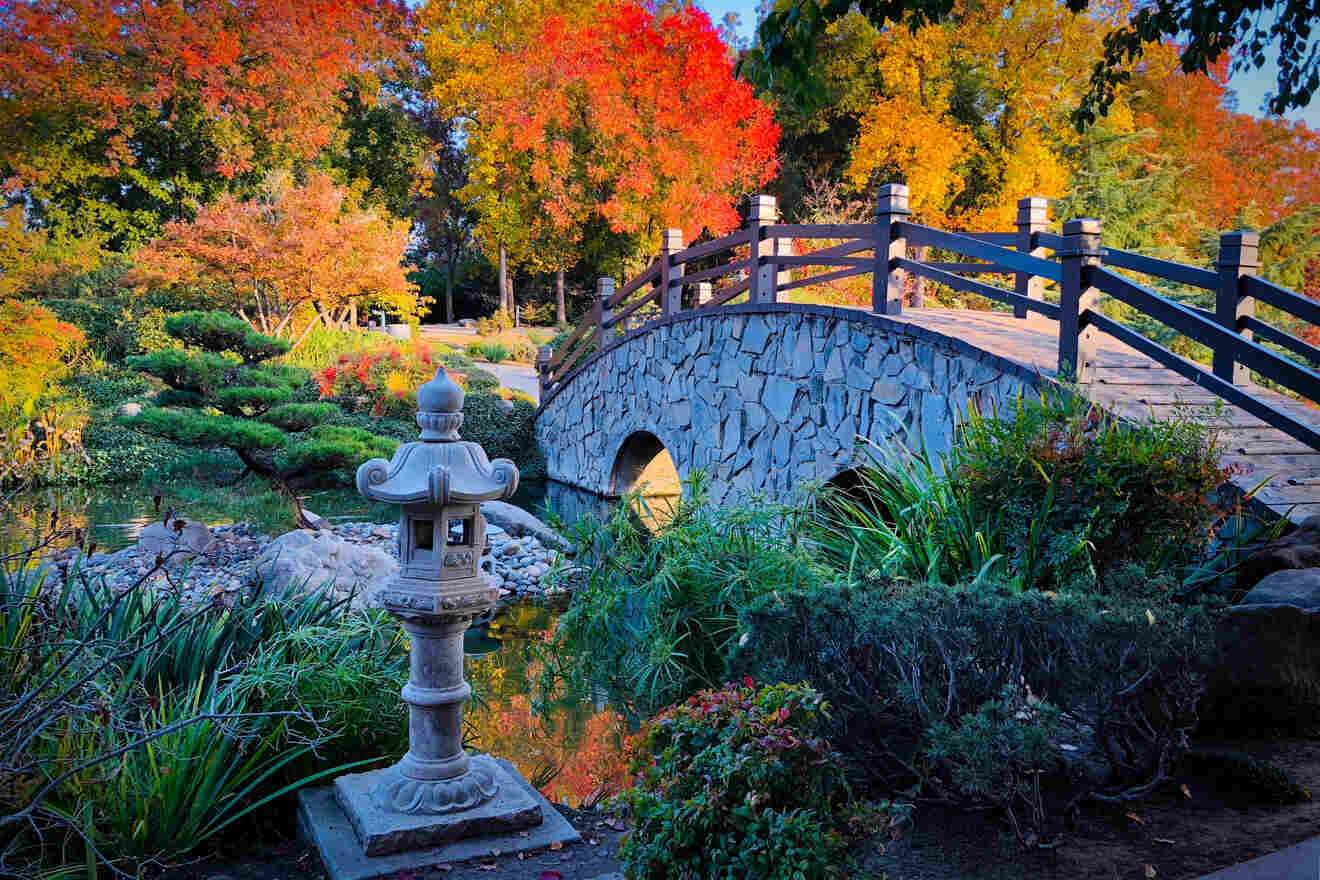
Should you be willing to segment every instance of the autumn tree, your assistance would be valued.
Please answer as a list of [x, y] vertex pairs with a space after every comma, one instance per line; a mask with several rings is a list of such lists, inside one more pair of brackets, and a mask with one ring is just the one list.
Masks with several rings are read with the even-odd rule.
[[336, 186], [326, 174], [312, 172], [300, 186], [286, 174], [271, 175], [259, 196], [245, 201], [228, 194], [200, 211], [195, 221], [171, 221], [160, 239], [138, 252], [138, 267], [126, 281], [140, 286], [156, 284], [200, 285], [229, 300], [235, 312], [254, 329], [274, 337], [292, 338], [295, 348], [316, 323], [336, 327], [358, 306], [381, 306], [406, 317], [415, 315], [421, 304], [401, 262], [409, 241], [409, 222], [394, 220], [376, 210], [361, 208], [356, 191]]
[[164, 221], [186, 217], [190, 202], [208, 203], [246, 176], [252, 184], [271, 166], [314, 157], [331, 142], [341, 113], [337, 95], [349, 78], [370, 95], [377, 75], [397, 60], [406, 8], [390, 0], [275, 0], [238, 4], [216, 0], [112, 0], [36, 0], [0, 6], [0, 175], [6, 195], [29, 204], [37, 224], [51, 229], [89, 219], [117, 248], [131, 247], [158, 233]]
[[469, 55], [454, 55], [457, 12], [447, 3], [431, 3], [423, 12], [427, 63], [437, 71], [434, 94], [439, 104], [466, 118], [471, 178], [462, 194], [478, 215], [477, 235], [492, 248], [502, 244], [517, 261], [545, 270], [565, 269], [593, 247], [583, 237], [601, 233], [625, 237], [641, 252], [655, 248], [661, 228], [680, 225], [693, 237], [705, 226], [718, 235], [738, 224], [737, 198], [774, 177], [778, 131], [768, 106], [756, 99], [750, 87], [734, 78], [727, 50], [706, 13], [686, 6], [658, 15], [636, 1], [576, 6], [528, 2], [516, 22], [498, 16]]
[[194, 448], [229, 448], [244, 465], [243, 476], [253, 473], [287, 490], [331, 472], [351, 473], [363, 460], [390, 455], [398, 442], [355, 427], [331, 424], [340, 411], [333, 403], [294, 402], [295, 393], [310, 380], [306, 370], [268, 362], [290, 350], [289, 342], [258, 333], [241, 320], [222, 312], [184, 312], [166, 319], [165, 331], [186, 346], [130, 358], [127, 365], [161, 379], [169, 388], [157, 400], [157, 405], [123, 419], [126, 426]]

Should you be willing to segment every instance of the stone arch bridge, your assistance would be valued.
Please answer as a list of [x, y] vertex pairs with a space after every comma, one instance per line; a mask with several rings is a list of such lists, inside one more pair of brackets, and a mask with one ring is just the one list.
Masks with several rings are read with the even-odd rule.
[[[1058, 235], [1047, 231], [1044, 199], [1023, 199], [1016, 232], [954, 234], [909, 222], [905, 186], [883, 187], [874, 224], [776, 224], [773, 198], [755, 196], [744, 228], [720, 239], [683, 248], [680, 230], [667, 230], [659, 256], [637, 277], [616, 291], [613, 279], [600, 279], [594, 304], [559, 351], [540, 350], [541, 398], [535, 428], [552, 479], [608, 497], [631, 490], [662, 451], [668, 452], [681, 479], [702, 468], [716, 503], [758, 494], [786, 500], [801, 485], [828, 481], [858, 463], [858, 440], [880, 442], [896, 434], [934, 454], [946, 451], [967, 408], [1001, 412], [1018, 395], [1050, 386], [1063, 369], [1093, 399], [1134, 420], [1188, 413], [1215, 422], [1226, 464], [1237, 464], [1241, 490], [1272, 477], [1251, 503], [1297, 521], [1320, 511], [1320, 416], [1305, 401], [1320, 401], [1320, 349], [1255, 317], [1257, 301], [1312, 325], [1320, 325], [1320, 305], [1259, 278], [1256, 239], [1251, 233], [1225, 233], [1214, 268], [1188, 266], [1101, 247], [1101, 224], [1094, 220], [1069, 220]], [[1210, 365], [1185, 359], [1105, 313], [1106, 299], [1122, 303], [1211, 349]], [[824, 289], [855, 276], [870, 284], [870, 310], [788, 302], [788, 291], [801, 288]], [[924, 309], [920, 279], [1002, 304], [1000, 310]], [[1182, 304], [1139, 284], [1147, 276], [1208, 293], [1213, 309]], [[911, 258], [914, 253], [960, 256], [959, 263]], [[1260, 377], [1291, 395], [1262, 387]]]

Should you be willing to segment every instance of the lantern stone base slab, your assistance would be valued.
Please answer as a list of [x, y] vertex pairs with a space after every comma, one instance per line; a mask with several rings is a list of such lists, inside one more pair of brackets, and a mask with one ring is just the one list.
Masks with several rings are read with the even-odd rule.
[[[316, 845], [330, 880], [366, 880], [445, 863], [452, 863], [490, 855], [494, 850], [505, 855], [580, 841], [580, 836], [560, 813], [505, 760], [473, 755], [488, 760], [499, 775], [501, 793], [485, 805], [463, 813], [446, 816], [405, 816], [376, 812], [377, 821], [394, 823], [392, 832], [380, 825], [367, 826], [370, 833], [411, 841], [404, 846], [416, 847], [384, 855], [368, 856], [351, 819], [337, 801], [334, 786], [299, 791], [298, 825], [300, 837]], [[539, 812], [540, 824], [511, 827], [488, 812], [484, 820], [470, 815], [495, 804], [508, 795], [510, 803], [531, 803]], [[447, 843], [424, 843], [438, 839], [420, 829], [442, 824], [451, 831], [463, 827], [462, 839], [449, 838]], [[372, 774], [354, 774], [338, 778], [365, 780], [354, 786], [362, 805], [372, 810], [369, 794]]]

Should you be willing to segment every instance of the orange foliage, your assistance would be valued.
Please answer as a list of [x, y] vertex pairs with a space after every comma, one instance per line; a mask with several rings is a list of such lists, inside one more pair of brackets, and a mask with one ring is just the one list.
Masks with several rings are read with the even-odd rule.
[[70, 362], [81, 349], [86, 337], [79, 328], [60, 320], [46, 308], [35, 303], [12, 300], [0, 301], [0, 427], [8, 428], [32, 415], [37, 402], [67, 370]]
[[[40, 0], [8, 3], [0, 21], [0, 76], [6, 99], [0, 111], [0, 162], [17, 169], [12, 189], [57, 175], [69, 156], [37, 161], [25, 148], [28, 135], [61, 118], [108, 134], [104, 159], [112, 171], [134, 161], [128, 145], [140, 125], [170, 126], [182, 106], [196, 104], [224, 130], [216, 169], [226, 177], [248, 170], [256, 150], [273, 147], [309, 158], [330, 142], [337, 116], [336, 94], [346, 74], [369, 76], [373, 65], [399, 51], [397, 36], [407, 9], [391, 0], [264, 0], [239, 4], [221, 0]], [[44, 119], [44, 126], [30, 125], [32, 119]]]
[[215, 294], [232, 295], [237, 313], [262, 332], [278, 336], [290, 329], [294, 316], [311, 308], [324, 315], [355, 300], [387, 306], [405, 315], [415, 314], [419, 306], [415, 286], [409, 281], [402, 262], [409, 238], [410, 224], [359, 206], [356, 193], [335, 185], [329, 176], [314, 171], [300, 187], [279, 174], [271, 178], [262, 197], [244, 201], [228, 194], [200, 210], [195, 222], [174, 221], [167, 225], [162, 237], [137, 253], [138, 267], [127, 280], [130, 284], [212, 284]]

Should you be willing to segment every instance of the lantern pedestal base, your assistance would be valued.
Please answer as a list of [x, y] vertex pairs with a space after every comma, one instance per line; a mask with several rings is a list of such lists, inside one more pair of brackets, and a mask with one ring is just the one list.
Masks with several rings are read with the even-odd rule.
[[[317, 846], [330, 880], [359, 880], [394, 875], [403, 870], [415, 871], [441, 863], [450, 863], [490, 856], [493, 850], [505, 855], [580, 841], [580, 836], [553, 806], [506, 761], [476, 754], [473, 761], [490, 761], [489, 767], [498, 773], [500, 792], [493, 799], [469, 811], [444, 815], [416, 816], [380, 812], [370, 801], [375, 773], [347, 775], [336, 779], [336, 786], [299, 791], [299, 835]], [[399, 848], [385, 847], [391, 854], [368, 856], [363, 848], [366, 840], [388, 840], [399, 842]], [[335, 789], [347, 780], [353, 819], [339, 804]], [[527, 810], [517, 804], [532, 805], [538, 824], [526, 824]], [[507, 824], [516, 814], [524, 816], [524, 824]]]

